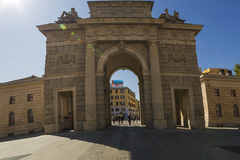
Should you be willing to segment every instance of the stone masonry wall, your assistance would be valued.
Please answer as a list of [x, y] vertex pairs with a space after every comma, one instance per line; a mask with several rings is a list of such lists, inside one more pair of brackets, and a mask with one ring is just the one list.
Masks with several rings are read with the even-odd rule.
[[161, 73], [165, 72], [186, 73], [198, 73], [198, 64], [197, 60], [196, 49], [194, 45], [176, 45], [164, 44], [160, 44], [158, 45], [159, 55], [159, 63], [161, 71]]
[[[11, 134], [14, 133], [14, 135], [25, 134], [29, 133], [29, 131], [33, 131], [38, 132], [43, 130], [43, 124], [44, 120], [43, 115], [43, 81], [40, 81], [36, 82], [28, 82], [16, 85], [1, 86], [0, 89], [0, 108], [1, 112], [0, 113], [0, 117], [2, 118], [0, 122], [0, 137], [5, 137], [9, 135], [7, 134]], [[15, 114], [15, 125], [13, 126], [9, 126], [9, 114], [12, 112], [16, 113]], [[32, 108], [34, 122], [32, 123], [28, 123], [28, 110]], [[33, 101], [29, 101], [27, 100], [28, 94], [33, 94]], [[10, 97], [13, 97], [11, 96], [15, 96], [15, 104], [10, 104]]]
[[76, 101], [77, 111], [77, 121], [84, 121], [85, 119], [85, 77], [76, 77], [74, 78], [62, 78], [58, 79], [46, 80], [44, 82], [44, 113], [45, 125], [50, 124], [54, 124], [53, 103], [53, 90], [54, 88], [69, 87], [75, 86], [77, 87], [76, 94], [77, 98], [76, 96], [77, 103]]
[[56, 47], [47, 47], [47, 51], [45, 65], [45, 75], [53, 74], [66, 73], [77, 72], [84, 71], [85, 69], [85, 58], [86, 48], [84, 44], [79, 44], [77, 45], [55, 46]]
[[191, 77], [173, 76], [162, 76], [162, 80], [163, 96], [164, 114], [165, 119], [167, 119], [168, 127], [168, 128], [172, 128], [172, 118], [173, 120], [172, 113], [172, 103], [170, 86], [172, 85], [177, 86], [192, 86], [193, 93], [193, 97], [195, 110], [195, 120], [204, 120], [204, 112], [202, 100], [202, 96], [200, 83], [200, 79], [197, 77]]

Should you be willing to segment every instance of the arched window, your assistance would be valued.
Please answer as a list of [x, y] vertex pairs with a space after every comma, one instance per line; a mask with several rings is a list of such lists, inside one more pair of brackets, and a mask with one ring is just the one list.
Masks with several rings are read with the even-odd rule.
[[15, 113], [13, 112], [12, 111], [9, 115], [9, 126], [14, 126], [15, 122]]
[[238, 107], [235, 103], [233, 106], [233, 111], [234, 117], [239, 117], [239, 114]]
[[216, 107], [216, 116], [218, 117], [222, 117], [221, 112], [221, 108], [220, 104], [217, 104]]
[[28, 123], [30, 123], [34, 122], [33, 116], [33, 112], [32, 109], [29, 109], [28, 112]]

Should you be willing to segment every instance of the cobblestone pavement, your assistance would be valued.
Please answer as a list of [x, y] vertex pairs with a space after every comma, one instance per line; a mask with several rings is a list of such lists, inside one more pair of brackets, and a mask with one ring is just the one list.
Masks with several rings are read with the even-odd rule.
[[191, 130], [182, 128], [180, 129], [155, 130], [151, 129], [147, 129], [136, 123], [132, 123], [131, 127], [125, 121], [123, 125], [114, 125], [105, 130], [92, 132], [66, 132], [50, 135], [46, 135], [42, 132], [33, 134], [10, 137], [0, 139], [0, 160], [39, 160], [109, 160], [176, 160], [226, 160], [240, 160], [240, 131], [235, 128], [215, 128], [207, 129], [204, 131]]

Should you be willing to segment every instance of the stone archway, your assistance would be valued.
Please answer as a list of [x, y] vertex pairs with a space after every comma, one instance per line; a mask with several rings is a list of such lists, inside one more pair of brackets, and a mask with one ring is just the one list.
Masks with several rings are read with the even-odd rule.
[[[104, 84], [104, 98], [105, 118], [107, 126], [111, 124], [110, 121], [110, 101], [109, 96], [110, 98], [109, 90], [110, 86], [109, 82], [111, 77], [113, 73], [120, 69], [127, 69], [133, 72], [137, 77], [139, 81], [138, 86], [139, 84], [139, 88], [141, 107], [141, 113], [140, 117], [142, 117], [142, 124], [145, 124], [145, 108], [144, 99], [143, 84], [144, 76], [147, 77], [150, 76], [147, 74], [151, 71], [148, 70], [148, 64], [141, 52], [140, 52], [136, 49], [130, 46], [126, 46], [124, 49], [120, 49], [119, 46], [114, 46], [104, 52], [98, 61], [97, 68], [97, 72], [103, 74], [101, 74], [102, 78], [99, 77], [98, 79], [102, 79]], [[150, 79], [146, 77], [145, 83], [149, 84]], [[148, 109], [151, 110], [151, 108]]]
[[111, 57], [119, 53], [123, 52], [131, 55], [136, 58], [139, 62], [141, 64], [142, 68], [143, 71], [147, 71], [148, 69], [148, 65], [146, 60], [141, 53], [142, 52], [140, 52], [136, 49], [132, 47], [128, 46], [125, 47], [124, 50], [121, 50], [118, 46], [114, 46], [116, 47], [113, 47], [109, 49], [103, 53], [102, 57], [100, 57], [100, 58], [97, 65], [97, 71], [99, 72], [103, 72], [104, 70], [104, 66], [107, 60]]

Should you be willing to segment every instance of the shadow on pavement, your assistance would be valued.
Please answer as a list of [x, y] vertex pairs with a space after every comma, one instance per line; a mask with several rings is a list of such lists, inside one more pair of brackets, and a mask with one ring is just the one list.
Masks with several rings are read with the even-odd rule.
[[27, 154], [25, 155], [16, 156], [12, 157], [9, 157], [1, 159], [0, 160], [19, 160], [32, 154]]
[[39, 132], [26, 134], [13, 136], [8, 137], [0, 138], [0, 142], [3, 142], [10, 141], [23, 139], [37, 137], [42, 135], [46, 135], [45, 134], [42, 130], [42, 132]]

